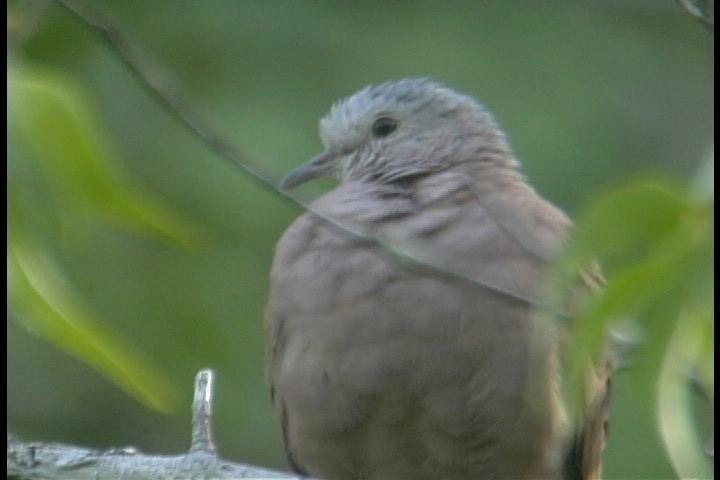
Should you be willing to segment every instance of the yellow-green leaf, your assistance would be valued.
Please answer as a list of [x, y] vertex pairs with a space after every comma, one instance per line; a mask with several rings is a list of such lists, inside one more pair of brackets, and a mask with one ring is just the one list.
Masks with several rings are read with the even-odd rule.
[[63, 204], [95, 214], [124, 228], [161, 237], [184, 246], [192, 246], [198, 242], [200, 234], [196, 227], [192, 227], [177, 214], [144, 193], [124, 175], [110, 142], [103, 133], [101, 120], [91, 107], [91, 103], [69, 79], [45, 72], [41, 73], [11, 68], [9, 75], [9, 116], [10, 127], [22, 133], [22, 138], [32, 147], [43, 170], [62, 198]]
[[159, 411], [170, 412], [176, 409], [178, 401], [178, 390], [164, 374], [152, 367], [149, 360], [145, 358], [117, 334], [102, 324], [67, 282], [60, 271], [45, 252], [31, 242], [16, 226], [10, 230], [12, 235], [8, 253], [8, 283], [10, 304], [17, 318], [27, 330], [46, 339], [59, 348], [77, 357], [93, 367], [144, 404]]

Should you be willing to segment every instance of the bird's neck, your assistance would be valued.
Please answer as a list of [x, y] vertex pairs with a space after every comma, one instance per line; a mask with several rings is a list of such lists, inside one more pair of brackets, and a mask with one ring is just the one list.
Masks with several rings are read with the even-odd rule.
[[520, 164], [509, 151], [503, 150], [487, 150], [481, 152], [476, 156], [465, 161], [461, 161], [451, 167], [449, 170], [458, 172], [471, 177], [479, 184], [494, 185], [499, 185], [517, 182], [525, 182], [525, 178], [520, 169]]

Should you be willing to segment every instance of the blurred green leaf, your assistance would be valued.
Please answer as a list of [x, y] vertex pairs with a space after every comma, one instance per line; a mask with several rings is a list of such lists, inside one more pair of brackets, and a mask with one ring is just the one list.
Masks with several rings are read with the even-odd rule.
[[[665, 296], [680, 282], [683, 265], [681, 261], [673, 261], [660, 257], [634, 265], [624, 270], [609, 281], [605, 290], [594, 299], [574, 322], [572, 340], [568, 354], [569, 368], [567, 388], [572, 400], [573, 413], [578, 414], [584, 402], [584, 387], [588, 356], [596, 359], [607, 341], [605, 333], [614, 322], [628, 318], [646, 318], [649, 306]], [[653, 322], [653, 330], [667, 328], [666, 317], [652, 319], [647, 322]]]
[[697, 317], [704, 320], [701, 324], [700, 345], [698, 356], [698, 368], [700, 379], [706, 392], [712, 397], [714, 393], [714, 269], [713, 261], [714, 253], [713, 235], [712, 237], [714, 219], [713, 214], [714, 192], [714, 146], [711, 146], [708, 151], [693, 180], [691, 193], [698, 203], [705, 206], [704, 212], [707, 218], [706, 235], [704, 242], [705, 255], [697, 288], [699, 298], [697, 302], [699, 306], [694, 312]]
[[682, 476], [704, 474], [708, 465], [699, 463], [702, 453], [689, 409], [687, 381], [680, 386], [678, 368], [700, 367], [705, 385], [713, 385], [712, 370], [706, 366], [714, 348], [701, 332], [712, 331], [713, 273], [709, 266], [712, 259], [712, 187], [693, 188], [688, 190], [666, 183], [638, 181], [610, 190], [593, 201], [578, 224], [578, 231], [558, 271], [560, 285], [567, 285], [577, 277], [572, 275], [596, 255], [617, 260], [614, 268], [609, 271], [606, 288], [592, 299], [580, 313], [571, 327], [573, 337], [568, 350], [568, 381], [566, 385], [573, 415], [579, 415], [584, 401], [588, 357], [595, 358], [610, 346], [607, 334], [618, 321], [631, 319], [644, 329], [645, 341], [631, 364], [628, 381], [648, 406], [659, 402], [659, 418], [668, 451], [678, 474]]
[[596, 198], [581, 216], [577, 233], [570, 248], [569, 258], [574, 261], [583, 263], [596, 256], [602, 258], [612, 255], [634, 253], [639, 249], [644, 252], [661, 242], [675, 229], [689, 208], [689, 204], [682, 188], [667, 183], [653, 182], [642, 180], [615, 188]]
[[164, 412], [176, 411], [179, 397], [177, 389], [164, 374], [150, 366], [150, 362], [131, 347], [113, 331], [103, 325], [72, 289], [47, 253], [32, 242], [21, 230], [17, 222], [12, 222], [8, 256], [8, 279], [9, 301], [16, 315], [12, 318], [17, 318], [28, 331], [41, 336], [62, 350], [77, 357], [92, 366], [138, 400], [149, 407]]
[[102, 122], [92, 110], [91, 103], [69, 79], [44, 72], [40, 73], [11, 68], [9, 74], [9, 127], [22, 132], [26, 141], [34, 150], [43, 170], [61, 195], [64, 205], [68, 202], [75, 208], [92, 213], [123, 227], [145, 234], [153, 234], [186, 247], [192, 246], [198, 242], [201, 233], [170, 210], [143, 193], [122, 174], [116, 157], [100, 126]]
[[677, 321], [663, 359], [658, 386], [658, 405], [657, 414], [661, 435], [674, 468], [680, 478], [712, 478], [712, 465], [704, 455], [698, 432], [694, 425], [690, 390], [688, 386], [688, 375], [697, 360], [707, 325], [712, 323], [712, 318], [708, 316], [708, 311], [686, 312]]

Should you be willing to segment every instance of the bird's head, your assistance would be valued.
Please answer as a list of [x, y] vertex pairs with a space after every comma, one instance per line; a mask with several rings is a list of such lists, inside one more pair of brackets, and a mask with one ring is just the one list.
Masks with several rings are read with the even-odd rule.
[[369, 86], [336, 103], [320, 123], [320, 136], [325, 148], [323, 152], [288, 175], [281, 185], [283, 189], [291, 189], [317, 177], [334, 177], [341, 181], [358, 180], [389, 182], [407, 180], [467, 162], [491, 162], [514, 168], [515, 164], [503, 134], [488, 111], [474, 99], [429, 79], [405, 79], [374, 86]]

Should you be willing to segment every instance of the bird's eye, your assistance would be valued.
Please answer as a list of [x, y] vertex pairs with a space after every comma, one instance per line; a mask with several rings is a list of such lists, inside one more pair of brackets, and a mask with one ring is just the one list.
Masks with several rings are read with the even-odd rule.
[[373, 122], [372, 127], [372, 132], [374, 136], [379, 137], [385, 137], [391, 134], [397, 127], [397, 121], [389, 117], [380, 117]]

